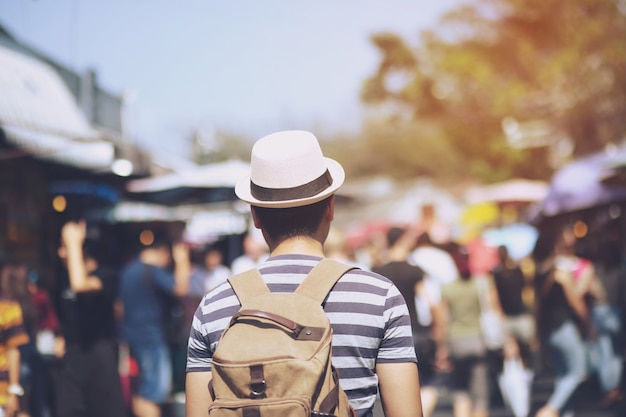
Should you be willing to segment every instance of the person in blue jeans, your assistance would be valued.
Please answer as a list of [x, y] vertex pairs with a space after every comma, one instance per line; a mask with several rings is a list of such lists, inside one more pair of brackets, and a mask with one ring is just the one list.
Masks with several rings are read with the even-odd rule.
[[591, 371], [596, 373], [604, 396], [601, 402], [601, 406], [612, 406], [624, 400], [624, 395], [621, 388], [622, 376], [624, 364], [622, 338], [622, 307], [626, 299], [626, 271], [622, 268], [621, 259], [621, 245], [616, 235], [608, 234], [597, 244], [597, 252], [594, 258], [594, 276], [586, 282], [581, 282], [581, 293], [588, 294], [587, 298], [590, 299], [591, 327], [589, 334], [591, 352], [591, 356], [596, 359], [591, 361]]
[[121, 336], [128, 345], [132, 356], [136, 359], [139, 370], [139, 381], [137, 391], [133, 396], [132, 405], [133, 412], [136, 417], [160, 417], [161, 407], [171, 392], [172, 380], [172, 365], [169, 347], [164, 326], [165, 302], [167, 298], [182, 297], [188, 293], [190, 268], [188, 251], [182, 242], [174, 245], [173, 250], [175, 266], [174, 275], [167, 270], [171, 260], [170, 244], [161, 240], [156, 240], [151, 245], [142, 249], [137, 259], [128, 265], [121, 273], [120, 292], [119, 296], [123, 306], [123, 316], [121, 324]]
[[575, 282], [575, 270], [579, 259], [574, 254], [575, 237], [570, 229], [566, 228], [556, 233], [546, 233], [539, 237], [533, 254], [536, 264], [535, 289], [535, 297], [537, 304], [537, 323], [540, 339], [550, 353], [555, 380], [553, 391], [546, 404], [538, 410], [536, 417], [557, 417], [570, 411], [572, 395], [587, 375], [587, 356], [580, 328], [586, 326], [590, 317], [582, 296], [577, 292]]

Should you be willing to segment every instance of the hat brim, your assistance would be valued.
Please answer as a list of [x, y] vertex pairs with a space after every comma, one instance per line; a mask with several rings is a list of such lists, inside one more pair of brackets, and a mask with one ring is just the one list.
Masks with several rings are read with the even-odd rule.
[[235, 193], [239, 199], [254, 206], [273, 208], [286, 208], [304, 206], [318, 202], [335, 193], [343, 183], [345, 179], [345, 173], [342, 166], [336, 161], [330, 158], [324, 157], [327, 163], [327, 167], [333, 181], [329, 187], [316, 195], [305, 198], [277, 201], [269, 201], [259, 200], [251, 195], [250, 179], [250, 175], [243, 178], [235, 185]]

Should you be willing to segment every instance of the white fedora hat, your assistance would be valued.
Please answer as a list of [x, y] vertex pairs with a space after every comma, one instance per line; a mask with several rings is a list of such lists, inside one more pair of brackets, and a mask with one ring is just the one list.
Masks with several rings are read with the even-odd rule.
[[251, 155], [250, 174], [236, 184], [235, 193], [242, 200], [254, 206], [276, 208], [283, 208], [303, 206], [315, 203], [333, 194], [344, 183], [345, 175], [343, 168], [337, 161], [323, 156], [318, 140], [312, 133], [305, 131], [293, 130], [273, 133], [260, 139], [254, 144]]

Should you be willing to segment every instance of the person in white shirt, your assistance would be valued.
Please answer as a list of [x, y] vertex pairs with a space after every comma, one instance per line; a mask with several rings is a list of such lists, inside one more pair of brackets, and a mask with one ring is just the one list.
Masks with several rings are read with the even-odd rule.
[[236, 258], [231, 264], [231, 271], [233, 275], [249, 270], [256, 267], [267, 259], [269, 251], [266, 243], [253, 234], [251, 233], [246, 235], [243, 242], [243, 254]]
[[204, 254], [203, 260], [203, 264], [195, 268], [191, 274], [190, 281], [189, 295], [202, 296], [207, 292], [224, 282], [231, 276], [231, 272], [229, 268], [223, 264], [223, 254], [217, 246], [210, 246]]
[[437, 294], [444, 285], [451, 282], [456, 279], [459, 275], [454, 259], [451, 254], [446, 251], [435, 246], [432, 241], [428, 232], [424, 232], [417, 238], [416, 247], [409, 256], [409, 263], [420, 267], [425, 273], [425, 282], [437, 302], [440, 298]]

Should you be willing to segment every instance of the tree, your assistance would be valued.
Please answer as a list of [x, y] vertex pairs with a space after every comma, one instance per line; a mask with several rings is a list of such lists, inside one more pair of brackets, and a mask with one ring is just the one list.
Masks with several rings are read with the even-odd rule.
[[249, 159], [250, 151], [252, 147], [252, 143], [249, 139], [237, 134], [217, 130], [213, 128], [205, 128], [203, 129], [194, 129], [190, 138], [192, 150], [192, 160], [197, 164], [202, 165], [224, 161], [230, 159], [237, 159], [245, 161]]
[[[532, 178], [547, 178], [553, 170], [546, 155], [560, 142], [571, 140], [574, 156], [586, 154], [623, 139], [626, 128], [626, 3], [622, 0], [579, 0], [575, 2], [556, 0], [484, 0], [467, 4], [447, 14], [437, 29], [422, 33], [418, 48], [410, 48], [401, 38], [389, 33], [372, 35], [372, 43], [382, 52], [377, 72], [363, 82], [362, 99], [365, 103], [391, 109], [392, 123], [425, 123], [437, 125], [440, 138], [467, 161], [468, 173], [487, 179], [497, 180], [516, 175]], [[543, 128], [530, 147], [512, 147], [502, 126], [511, 134], [540, 123]]]

